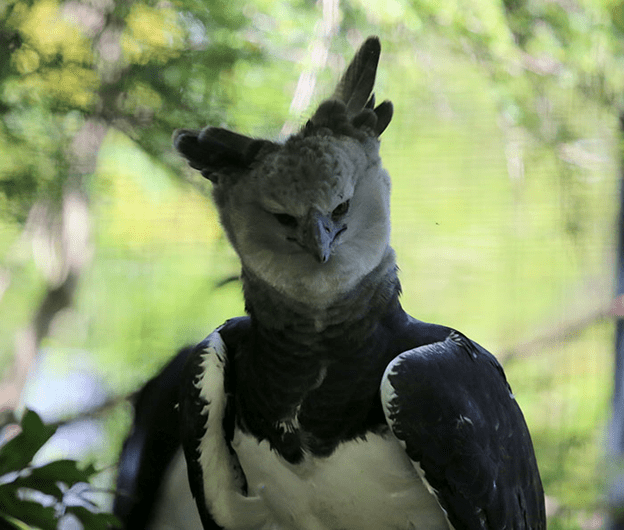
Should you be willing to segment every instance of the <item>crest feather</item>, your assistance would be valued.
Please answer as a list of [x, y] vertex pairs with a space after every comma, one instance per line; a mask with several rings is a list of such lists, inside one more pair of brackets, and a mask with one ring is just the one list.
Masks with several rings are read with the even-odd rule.
[[337, 85], [332, 98], [342, 102], [346, 105], [349, 118], [353, 117], [361, 111], [367, 103], [371, 95], [375, 80], [378, 63], [381, 51], [381, 46], [378, 37], [369, 37], [361, 46]]
[[391, 102], [385, 101], [375, 108], [375, 97], [373, 91], [381, 49], [380, 40], [375, 36], [370, 36], [361, 46], [341, 78], [331, 98], [320, 105], [307, 126], [307, 131], [312, 132], [318, 128], [328, 128], [336, 133], [354, 136], [358, 136], [367, 130], [373, 132], [378, 138], [388, 125], [392, 117], [393, 109]]

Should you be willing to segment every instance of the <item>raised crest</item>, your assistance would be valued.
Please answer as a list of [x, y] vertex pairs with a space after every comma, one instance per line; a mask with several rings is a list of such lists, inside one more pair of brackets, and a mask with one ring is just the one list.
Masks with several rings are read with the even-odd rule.
[[[391, 121], [393, 110], [391, 101], [385, 101], [375, 107], [375, 99], [373, 90], [381, 48], [378, 37], [369, 37], [361, 46], [341, 78], [331, 97], [322, 103], [298, 135], [306, 136], [326, 132], [339, 135], [350, 136], [360, 139], [372, 136], [377, 137], [381, 135]], [[277, 148], [277, 144], [267, 140], [256, 139], [218, 127], [207, 127], [200, 131], [181, 129], [175, 131], [173, 137], [174, 146], [188, 161], [191, 166], [201, 172], [203, 176], [216, 183], [220, 173], [235, 172], [249, 168], [262, 153]]]

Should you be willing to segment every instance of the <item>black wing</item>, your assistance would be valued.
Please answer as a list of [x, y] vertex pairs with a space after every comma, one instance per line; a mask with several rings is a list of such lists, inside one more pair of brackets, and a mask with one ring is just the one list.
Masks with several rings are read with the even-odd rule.
[[188, 347], [181, 350], [158, 375], [149, 381], [138, 393], [134, 404], [135, 416], [131, 432], [125, 442], [120, 458], [113, 512], [123, 524], [123, 528], [140, 530], [153, 524], [157, 506], [161, 503], [164, 492], [163, 483], [167, 476], [168, 469], [176, 452], [180, 449], [179, 420], [176, 408], [182, 369], [192, 348]]
[[514, 398], [501, 366], [489, 352], [456, 331], [452, 331], [446, 340], [403, 352], [388, 366], [382, 382], [382, 400], [387, 421], [395, 435], [404, 445], [409, 458], [425, 475], [421, 477], [435, 493], [450, 522], [456, 530], [546, 529], [544, 495], [530, 435], [521, 411]]

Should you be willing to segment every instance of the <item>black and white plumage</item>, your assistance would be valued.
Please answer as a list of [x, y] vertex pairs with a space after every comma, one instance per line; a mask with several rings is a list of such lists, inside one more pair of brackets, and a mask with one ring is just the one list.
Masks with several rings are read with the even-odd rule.
[[322, 104], [302, 130], [282, 144], [250, 138], [218, 128], [176, 131], [173, 143], [191, 164], [214, 183], [214, 197], [224, 228], [241, 261], [243, 288], [248, 316], [228, 321], [194, 349], [186, 366], [180, 396], [181, 432], [191, 487], [205, 528], [248, 529], [496, 529], [545, 529], [544, 497], [531, 440], [523, 417], [497, 360], [481, 347], [451, 328], [420, 322], [404, 312], [399, 302], [400, 287], [390, 236], [389, 208], [390, 180], [379, 159], [379, 137], [393, 116], [389, 101], [375, 107], [372, 91], [380, 50], [379, 40], [370, 37], [360, 48], [331, 99]]

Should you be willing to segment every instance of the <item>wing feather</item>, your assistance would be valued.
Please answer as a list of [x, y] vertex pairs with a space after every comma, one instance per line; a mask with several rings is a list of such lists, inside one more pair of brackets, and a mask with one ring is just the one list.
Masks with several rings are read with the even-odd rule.
[[512, 394], [501, 366], [489, 352], [456, 331], [452, 331], [446, 340], [423, 346], [402, 353], [389, 364], [382, 381], [382, 402], [387, 421], [395, 435], [404, 445], [409, 458], [422, 469], [426, 481], [435, 493], [454, 528], [472, 530], [530, 529], [537, 530], [546, 528], [543, 491], [529, 433], [523, 415]]
[[132, 429], [124, 443], [118, 466], [117, 493], [114, 502], [113, 512], [124, 524], [124, 528], [144, 528], [158, 520], [157, 507], [163, 495], [163, 483], [166, 479], [168, 467], [180, 449], [179, 428], [179, 418], [177, 408], [179, 383], [183, 367], [193, 348], [189, 347], [180, 350], [158, 375], [148, 381], [138, 394], [134, 403], [135, 413]]

